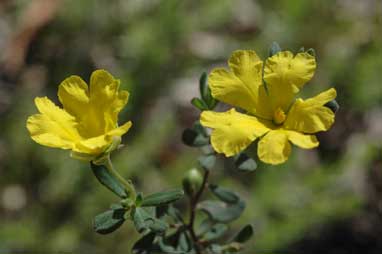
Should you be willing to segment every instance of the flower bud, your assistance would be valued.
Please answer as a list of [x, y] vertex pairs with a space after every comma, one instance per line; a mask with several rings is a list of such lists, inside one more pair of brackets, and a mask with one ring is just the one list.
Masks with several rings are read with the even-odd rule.
[[183, 188], [186, 194], [190, 196], [192, 196], [196, 194], [201, 187], [203, 182], [203, 177], [201, 173], [197, 169], [193, 168], [194, 169], [189, 170], [185, 175], [182, 182], [183, 184]]

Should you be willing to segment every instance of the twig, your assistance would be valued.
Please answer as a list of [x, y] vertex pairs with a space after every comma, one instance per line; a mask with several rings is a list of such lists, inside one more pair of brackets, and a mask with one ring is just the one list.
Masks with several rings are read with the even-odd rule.
[[194, 227], [195, 218], [196, 212], [196, 207], [201, 196], [206, 187], [208, 178], [209, 176], [209, 170], [205, 170], [202, 184], [200, 188], [194, 197], [190, 198], [190, 220], [187, 226], [188, 231], [189, 231], [195, 246], [197, 254], [201, 254], [202, 253], [199, 246], [199, 240], [195, 232]]

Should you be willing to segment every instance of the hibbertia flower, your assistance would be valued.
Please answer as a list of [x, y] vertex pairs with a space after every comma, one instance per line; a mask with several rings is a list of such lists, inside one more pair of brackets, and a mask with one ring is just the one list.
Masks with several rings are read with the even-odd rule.
[[89, 86], [78, 76], [71, 76], [63, 81], [59, 86], [58, 91], [58, 98], [64, 108], [59, 107], [46, 97], [36, 97], [35, 103], [40, 113], [30, 116], [27, 121], [27, 127], [33, 140], [42, 145], [52, 147], [71, 150], [74, 157], [92, 160], [103, 154], [114, 143], [120, 141], [120, 137], [128, 131], [132, 124], [130, 121], [118, 127], [118, 115], [128, 101], [129, 93], [126, 91], [119, 91], [120, 81], [114, 78], [111, 74], [104, 70], [97, 70], [92, 73]]
[[307, 52], [302, 52], [295, 55], [288, 51], [282, 51], [268, 58], [263, 67], [263, 62], [253, 50], [238, 50], [233, 53], [228, 62], [230, 70], [222, 68], [215, 69], [209, 74], [208, 81], [213, 97], [221, 101], [244, 110], [246, 113], [240, 113], [233, 108], [226, 112], [203, 111], [201, 115], [201, 125], [212, 128], [211, 143], [215, 150], [228, 156], [236, 155], [246, 148], [257, 139], [259, 139], [257, 153], [260, 160], [270, 164], [280, 164], [287, 160], [291, 152], [291, 143], [302, 148], [307, 149], [316, 148], [319, 144], [314, 133], [328, 130], [334, 122], [335, 115], [329, 108], [324, 105], [336, 97], [336, 90], [332, 88], [325, 91], [312, 98], [307, 99], [295, 98], [300, 89], [313, 77], [316, 67], [315, 57]]

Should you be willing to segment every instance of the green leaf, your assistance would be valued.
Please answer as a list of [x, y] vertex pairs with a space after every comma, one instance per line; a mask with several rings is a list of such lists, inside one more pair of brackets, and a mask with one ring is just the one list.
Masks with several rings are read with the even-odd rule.
[[179, 235], [178, 241], [177, 250], [182, 251], [184, 252], [182, 253], [188, 253], [190, 251], [191, 247], [191, 242], [189, 238], [188, 238], [186, 233], [185, 232], [181, 232]]
[[208, 90], [207, 77], [207, 73], [205, 72], [203, 72], [200, 77], [199, 82], [199, 89], [201, 97], [205, 100], [205, 99], [208, 95]]
[[141, 206], [156, 206], [165, 205], [174, 202], [183, 197], [184, 193], [185, 192], [181, 189], [176, 189], [167, 191], [162, 192], [158, 192], [153, 194], [151, 194], [145, 197], [144, 198], [141, 203]]
[[98, 215], [94, 217], [94, 228], [97, 233], [103, 234], [107, 234], [112, 232], [119, 228], [123, 223], [125, 221], [124, 217], [125, 211], [124, 209], [116, 209], [114, 210], [109, 210]]
[[198, 161], [201, 166], [205, 169], [207, 170], [211, 170], [214, 166], [216, 161], [216, 157], [213, 153], [212, 155], [206, 155], [199, 157]]
[[126, 198], [128, 196], [127, 195], [123, 186], [110, 172], [104, 165], [97, 165], [93, 163], [91, 163], [91, 168], [94, 174], [100, 183], [105, 186], [110, 190], [120, 197], [122, 198]]
[[252, 225], [248, 224], [249, 225], [244, 226], [235, 237], [233, 240], [235, 242], [243, 243], [247, 241], [253, 236], [254, 232]]
[[257, 168], [257, 164], [255, 160], [251, 158], [246, 154], [244, 153], [240, 153], [235, 159], [235, 164], [239, 170], [248, 172], [253, 171]]
[[134, 254], [147, 254], [151, 253], [153, 246], [152, 246], [155, 239], [156, 234], [154, 232], [150, 232], [142, 237], [133, 245], [132, 252]]
[[315, 50], [313, 48], [309, 48], [306, 52], [312, 56], [316, 57], [314, 56], [316, 56]]
[[151, 211], [144, 208], [138, 207], [137, 208], [133, 210], [132, 215], [133, 220], [136, 228], [139, 233], [142, 233], [146, 231], [150, 230], [157, 233], [162, 233], [166, 231], [168, 227], [167, 223], [154, 217], [154, 215], [149, 212]]
[[207, 110], [208, 110], [208, 105], [202, 100], [198, 98], [194, 98], [191, 100], [191, 104], [195, 106], [197, 108], [202, 111]]
[[234, 204], [230, 204], [220, 201], [210, 200], [206, 200], [201, 202], [200, 202], [197, 207], [200, 210], [206, 213], [213, 220], [217, 222], [226, 223], [233, 221], [240, 217], [245, 208], [245, 203], [241, 200]]
[[189, 128], [184, 131], [182, 137], [183, 142], [187, 145], [196, 147], [208, 145], [209, 143], [209, 138], [203, 126], [198, 122], [196, 122], [193, 126], [192, 128]]
[[197, 229], [197, 230], [196, 234], [199, 235], [203, 235], [211, 229], [214, 223], [215, 222], [211, 221], [209, 217], [207, 218], [206, 218], [202, 221]]
[[274, 55], [281, 51], [281, 49], [278, 43], [276, 42], [272, 42], [272, 43], [269, 49], [269, 57], [273, 56]]
[[240, 200], [239, 196], [233, 192], [227, 189], [216, 185], [211, 184], [210, 183], [209, 188], [214, 195], [222, 201], [228, 203], [235, 204], [233, 203], [238, 203]]
[[222, 223], [217, 223], [219, 224], [216, 224], [207, 232], [203, 235], [202, 239], [206, 241], [211, 241], [219, 238], [223, 236], [226, 231], [228, 230], [228, 226], [227, 225]]
[[182, 222], [183, 220], [182, 213], [176, 208], [171, 204], [168, 206], [167, 213], [170, 217], [171, 217], [177, 222]]
[[161, 237], [158, 242], [159, 244], [160, 249], [165, 253], [177, 254], [183, 253], [181, 252], [176, 250], [173, 246], [166, 244], [163, 238]]
[[339, 110], [340, 107], [337, 101], [336, 100], [332, 100], [330, 101], [323, 106], [325, 106], [329, 108], [329, 110], [330, 108], [332, 112], [335, 113]]
[[223, 253], [223, 249], [221, 245], [217, 244], [211, 244], [210, 247], [211, 252], [214, 254], [221, 254]]

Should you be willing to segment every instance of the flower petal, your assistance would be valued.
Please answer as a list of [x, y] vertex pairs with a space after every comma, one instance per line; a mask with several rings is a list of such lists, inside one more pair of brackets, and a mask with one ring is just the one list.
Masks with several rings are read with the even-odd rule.
[[298, 99], [296, 101], [291, 108], [289, 112], [286, 120], [284, 124], [285, 128], [301, 132], [308, 133], [315, 133], [321, 131], [325, 131], [329, 129], [334, 122], [334, 113], [328, 108], [323, 105], [332, 100], [336, 97], [336, 90], [333, 88], [330, 89], [312, 98], [306, 100]]
[[119, 91], [120, 81], [113, 78], [111, 74], [104, 70], [97, 70], [92, 73], [90, 80], [90, 108], [89, 113], [84, 121], [85, 129], [92, 130], [91, 136], [97, 136], [105, 133], [117, 127], [118, 114], [127, 103], [129, 94], [127, 91]]
[[262, 62], [254, 51], [246, 50], [238, 50], [233, 53], [228, 62], [232, 72], [230, 72], [222, 68], [214, 69], [210, 74], [208, 80], [211, 90], [213, 96], [219, 100], [232, 105], [245, 109], [250, 112], [261, 116], [265, 118], [271, 118], [271, 113], [265, 110], [269, 107], [264, 106], [266, 101], [266, 95], [264, 87], [262, 84]]
[[58, 107], [46, 97], [41, 98], [36, 98], [35, 103], [37, 107], [41, 114], [36, 114], [29, 117], [27, 121], [27, 127], [33, 140], [42, 145], [45, 145], [51, 147], [55, 147], [65, 149], [69, 149], [73, 146], [73, 142], [80, 140], [81, 138], [76, 128], [77, 124], [74, 117]]
[[294, 96], [303, 86], [306, 83], [313, 77], [316, 66], [315, 57], [307, 53], [299, 53], [294, 57], [290, 51], [282, 51], [267, 59], [265, 64], [264, 73], [264, 79], [266, 82], [269, 93], [272, 100], [272, 104], [274, 108], [280, 107], [285, 111], [286, 111]]
[[311, 149], [316, 147], [320, 144], [319, 143], [315, 135], [308, 135], [298, 132], [295, 131], [285, 130], [289, 140], [290, 141], [295, 145], [301, 148], [307, 149]]
[[269, 129], [255, 117], [236, 112], [234, 108], [228, 111], [221, 113], [210, 111], [204, 111], [201, 115], [201, 124], [206, 127], [209, 127], [213, 129], [211, 136], [211, 143], [214, 149], [219, 153], [223, 153], [228, 157], [239, 153], [251, 144], [256, 138], [265, 134]]
[[59, 85], [58, 94], [59, 99], [63, 106], [65, 110], [79, 119], [87, 113], [89, 100], [89, 93], [87, 84], [78, 76], [71, 76], [67, 78]]
[[116, 128], [112, 130], [107, 133], [108, 136], [121, 136], [127, 132], [130, 128], [132, 126], [132, 122], [130, 121], [122, 125], [117, 128]]
[[132, 125], [132, 121], [128, 121], [130, 122], [127, 122], [121, 126], [110, 131], [104, 135], [102, 135], [84, 140], [81, 141], [77, 143], [76, 144], [73, 150], [78, 153], [87, 154], [98, 155], [102, 153], [110, 146], [113, 141], [113, 137], [117, 136], [120, 137], [128, 131]]
[[111, 144], [112, 140], [113, 139], [109, 136], [105, 135], [101, 135], [99, 136], [87, 139], [81, 141], [76, 143], [72, 150], [79, 153], [85, 154], [98, 155], [104, 152], [109, 145]]
[[291, 146], [288, 140], [288, 136], [284, 131], [280, 130], [270, 130], [265, 136], [261, 138], [258, 144], [258, 156], [260, 160], [266, 163], [271, 164], [275, 164], [273, 165], [284, 163], [288, 158], [290, 154], [291, 150]]

